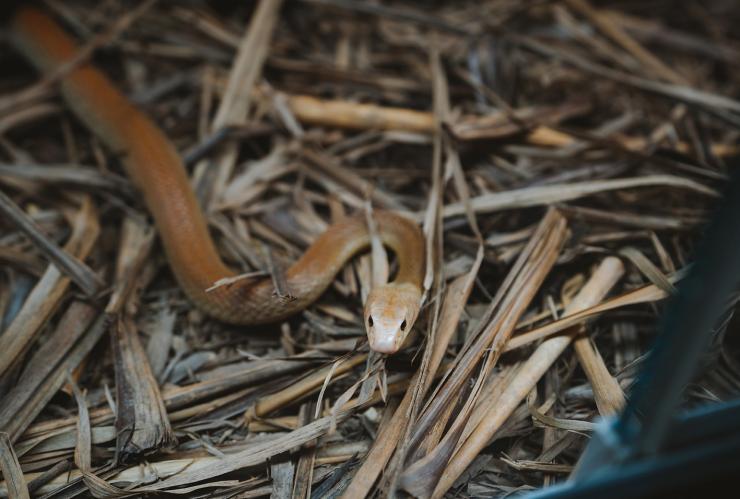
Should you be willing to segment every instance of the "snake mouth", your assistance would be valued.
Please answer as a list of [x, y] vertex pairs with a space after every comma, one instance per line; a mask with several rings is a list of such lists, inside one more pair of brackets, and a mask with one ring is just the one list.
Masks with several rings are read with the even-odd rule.
[[393, 354], [398, 351], [402, 341], [398, 341], [399, 337], [398, 335], [383, 335], [379, 337], [373, 335], [373, 338], [369, 339], [370, 348], [377, 352], [385, 354]]

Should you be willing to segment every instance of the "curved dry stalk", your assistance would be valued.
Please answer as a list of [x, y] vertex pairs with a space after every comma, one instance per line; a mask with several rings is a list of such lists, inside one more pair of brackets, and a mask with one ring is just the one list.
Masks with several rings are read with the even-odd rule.
[[[442, 473], [431, 497], [441, 498], [477, 455], [487, 444], [491, 438], [516, 408], [526, 397], [535, 385], [571, 342], [572, 336], [562, 336], [548, 339], [540, 345], [519, 370], [515, 378], [496, 402], [496, 406], [489, 406], [488, 416], [480, 422], [454, 455]], [[618, 282], [624, 271], [621, 261], [613, 257], [606, 257], [586, 284], [566, 308], [566, 314], [585, 308], [601, 299]]]

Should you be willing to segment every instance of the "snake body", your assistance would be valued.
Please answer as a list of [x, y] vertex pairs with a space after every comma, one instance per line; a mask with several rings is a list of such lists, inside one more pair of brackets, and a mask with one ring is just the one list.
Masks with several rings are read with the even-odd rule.
[[[73, 112], [107, 147], [120, 156], [126, 172], [141, 193], [154, 221], [169, 264], [179, 284], [195, 305], [213, 317], [232, 324], [255, 325], [282, 320], [307, 307], [323, 293], [346, 262], [371, 243], [365, 216], [350, 216], [329, 227], [284, 274], [288, 288], [294, 299], [287, 301], [276, 296], [272, 280], [267, 278], [237, 280], [207, 292], [217, 281], [236, 275], [223, 262], [218, 253], [180, 157], [163, 131], [129, 101], [103, 73], [88, 63], [82, 63], [64, 74], [59, 82], [62, 95]], [[371, 348], [391, 354], [401, 346], [418, 313], [424, 269], [424, 239], [416, 224], [392, 212], [376, 211], [374, 215], [378, 236], [396, 255], [400, 269], [394, 281], [371, 291], [365, 305], [365, 323]], [[25, 7], [18, 10], [12, 18], [10, 32], [13, 43], [41, 73], [50, 74], [76, 57], [79, 47], [49, 16], [34, 8]]]

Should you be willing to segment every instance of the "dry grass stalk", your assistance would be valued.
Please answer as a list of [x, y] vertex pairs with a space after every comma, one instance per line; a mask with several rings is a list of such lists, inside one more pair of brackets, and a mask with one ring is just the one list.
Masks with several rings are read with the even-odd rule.
[[[63, 297], [70, 283], [70, 279], [62, 274], [54, 265], [50, 265], [29, 296], [17, 316], [0, 338], [0, 377], [7, 375], [12, 367], [20, 360], [22, 355], [28, 348], [50, 316], [56, 309]], [[89, 198], [85, 198], [73, 221], [72, 234], [63, 249], [79, 260], [84, 260], [95, 244], [99, 231], [97, 216], [94, 206]]]
[[489, 308], [476, 333], [459, 355], [457, 364], [435, 396], [426, 407], [415, 427], [415, 432], [411, 442], [418, 443], [426, 431], [431, 428], [444, 408], [459, 396], [460, 392], [474, 370], [485, 355], [488, 367], [492, 367], [503, 348], [520, 316], [524, 311], [553, 264], [567, 235], [566, 222], [556, 210], [549, 210], [511, 270]]
[[[357, 470], [348, 486], [344, 490], [341, 497], [347, 499], [354, 497], [359, 493], [361, 497], [367, 494], [373, 487], [378, 477], [389, 460], [406, 428], [405, 417], [409, 412], [413, 396], [413, 390], [408, 390], [400, 403], [396, 404], [392, 402], [388, 405], [386, 416], [379, 426], [378, 434], [372, 448], [366, 456], [362, 466]], [[418, 379], [411, 382], [413, 387], [414, 381], [418, 383]]]
[[30, 493], [37, 493], [41, 487], [45, 486], [58, 476], [69, 470], [70, 464], [67, 460], [62, 460], [44, 472], [38, 475], [32, 480], [28, 482], [28, 488]]
[[10, 442], [8, 434], [4, 432], [0, 432], [0, 469], [3, 475], [7, 492], [10, 499], [30, 499], [29, 491], [16, 455]]
[[294, 468], [292, 462], [289, 460], [275, 463], [270, 466], [270, 475], [272, 479], [272, 489], [270, 495], [271, 498], [280, 499], [288, 499], [292, 497], [292, 488], [294, 476]]
[[153, 374], [144, 350], [140, 342], [137, 329], [129, 318], [120, 318], [111, 328], [111, 339], [115, 356], [116, 374], [116, 390], [117, 412], [116, 417], [117, 439], [117, 452], [121, 460], [126, 461], [137, 455], [173, 446], [176, 440], [170, 424], [157, 381]]
[[[200, 469], [218, 462], [219, 458], [210, 456], [184, 459], [175, 459], [149, 463], [145, 466], [134, 466], [124, 469], [109, 477], [109, 481], [122, 486], [130, 486], [153, 481], [159, 478], [167, 478], [187, 468]], [[258, 497], [269, 495], [272, 490], [271, 486], [262, 486], [266, 480], [252, 478], [244, 481], [234, 480], [221, 480], [216, 482], [218, 487], [233, 486], [239, 484], [246, 487], [250, 492], [238, 497]], [[67, 484], [80, 480], [83, 476], [79, 470], [75, 470], [69, 473], [56, 477], [37, 489], [37, 494], [47, 494], [55, 491]], [[103, 497], [118, 497], [123, 491], [115, 487], [108, 485], [108, 490], [103, 492], [113, 495], [103, 495]], [[176, 493], [187, 496], [188, 492], [193, 492], [205, 487], [201, 486], [176, 489]], [[37, 473], [26, 474], [24, 478], [32, 478], [36, 480], [41, 476]], [[135, 492], [128, 495], [146, 492], [146, 487], [140, 487], [139, 492]], [[4, 490], [0, 488], [0, 497], [7, 497]]]
[[323, 153], [308, 149], [301, 150], [301, 155], [310, 162], [310, 164], [320, 169], [332, 179], [340, 183], [345, 189], [350, 191], [361, 197], [368, 196], [381, 207], [389, 209], [401, 210], [405, 210], [404, 205], [400, 203], [392, 196], [373, 186], [358, 175], [343, 167], [339, 163], [329, 156]]
[[[61, 111], [61, 107], [51, 104], [40, 103], [27, 108], [12, 112], [0, 119], [0, 132], [4, 133], [17, 126], [20, 126], [38, 119], [51, 116], [57, 114]], [[28, 185], [20, 182], [15, 182], [16, 187], [28, 187]]]
[[417, 493], [428, 495], [435, 480], [416, 478], [423, 476], [436, 476], [445, 465], [473, 411], [484, 381], [497, 361], [516, 323], [543, 281], [555, 260], [567, 234], [565, 221], [557, 211], [549, 210], [502, 286], [481, 323], [477, 336], [458, 357], [458, 364], [427, 406], [415, 427], [411, 442], [412, 449], [416, 447], [440, 424], [439, 418], [446, 409], [462, 396], [463, 383], [480, 364], [481, 374], [462, 408], [455, 416], [454, 420], [445, 437], [429, 454], [431, 459], [409, 464], [411, 471], [406, 473], [403, 482]]
[[676, 293], [676, 289], [673, 285], [668, 277], [640, 251], [633, 247], [628, 246], [621, 250], [620, 254], [628, 259], [639, 269], [641, 273], [657, 286], [671, 296]]
[[94, 296], [100, 287], [100, 281], [89, 267], [50, 240], [26, 213], [19, 207], [4, 193], [0, 192], [0, 211], [22, 231], [44, 255], [50, 261], [68, 277], [73, 281], [89, 296]]
[[254, 418], [264, 416], [320, 388], [331, 373], [333, 377], [341, 375], [364, 362], [367, 358], [367, 354], [357, 354], [345, 360], [340, 360], [337, 365], [328, 366], [313, 373], [306, 377], [291, 384], [283, 390], [267, 396], [263, 398], [254, 406], [249, 409], [245, 415], [245, 421], [248, 422]]
[[106, 314], [114, 317], [122, 312], [133, 291], [136, 284], [140, 282], [143, 268], [153, 246], [155, 233], [152, 228], [131, 218], [125, 218], [121, 230], [121, 239], [118, 256], [116, 263], [116, 278], [114, 287], [105, 310]]
[[[697, 182], [670, 175], [651, 175], [642, 177], [607, 180], [603, 180], [555, 185], [539, 186], [482, 195], [475, 197], [470, 200], [472, 208], [476, 213], [487, 213], [504, 210], [557, 203], [576, 199], [601, 192], [652, 186], [668, 186], [689, 189], [710, 196], [717, 196], [716, 191]], [[455, 203], [445, 206], [443, 213], [445, 217], [449, 217], [465, 214], [465, 207], [463, 203]]]
[[67, 378], [72, 387], [78, 410], [78, 418], [76, 432], [76, 441], [74, 455], [74, 461], [76, 466], [83, 474], [92, 472], [92, 460], [91, 456], [92, 446], [92, 434], [87, 403], [84, 395], [71, 377]]
[[131, 189], [129, 183], [126, 179], [111, 173], [98, 171], [88, 166], [66, 164], [46, 165], [29, 163], [27, 164], [0, 164], [0, 177], [7, 179], [13, 178], [32, 181], [41, 184], [57, 184], [73, 186], [91, 190], [102, 189], [113, 192], [125, 192]]
[[662, 62], [638, 43], [617, 25], [611, 21], [608, 15], [592, 7], [587, 0], [567, 0], [566, 4], [583, 14], [595, 25], [608, 36], [625, 49], [645, 66], [665, 80], [678, 85], [686, 84], [686, 79], [681, 75]]
[[[302, 447], [295, 469], [295, 479], [293, 482], [290, 497], [296, 499], [310, 498], [313, 479], [313, 474], [317, 456], [317, 441], [309, 441]], [[302, 405], [298, 415], [301, 425], [304, 426], [313, 420], [314, 404], [308, 403]]]
[[[572, 336], [562, 336], [549, 339], [542, 343], [523, 365], [505, 391], [496, 401], [496, 406], [489, 406], [490, 413], [476, 428], [452, 457], [435, 487], [431, 497], [442, 497], [445, 493], [516, 408], [526, 397], [534, 386], [572, 341]], [[617, 258], [606, 257], [587, 283], [566, 308], [566, 316], [599, 302], [620, 279], [624, 271], [623, 266]]]
[[601, 416], [608, 416], [616, 414], [624, 406], [625, 396], [616, 378], [611, 375], [600, 352], [594, 346], [588, 336], [583, 335], [573, 340], [573, 346], [579, 361], [587, 377], [593, 388], [595, 402]]
[[[326, 433], [332, 425], [332, 417], [323, 417], [311, 423], [263, 444], [257, 444], [243, 451], [229, 455], [200, 469], [186, 469], [162, 481], [147, 487], [147, 490], [165, 490], [175, 487], [204, 480], [250, 466], [261, 464], [271, 457], [282, 453], [313, 440]], [[338, 414], [337, 420], [343, 421], [351, 415], [343, 411]]]
[[467, 420], [459, 420], [455, 426], [445, 433], [446, 427], [449, 420], [459, 409], [459, 403], [451, 404], [418, 446], [410, 461], [410, 465], [404, 470], [400, 484], [403, 489], [416, 497], [428, 497], [431, 493], [439, 478], [439, 474], [446, 464], [458, 441], [467, 438], [471, 427], [484, 418], [489, 408], [500, 395], [517, 370], [513, 368], [505, 367], [500, 373], [490, 376], [477, 399]]
[[[304, 359], [316, 356], [316, 352], [306, 352], [291, 360], [267, 361], [259, 361], [248, 367], [212, 379], [182, 387], [164, 390], [163, 395], [165, 406], [172, 411], [185, 406], [190, 408], [186, 411], [182, 410], [173, 414], [173, 418], [184, 418], [191, 417], [201, 412], [205, 408], [196, 404], [203, 399], [239, 388], [252, 385], [292, 373], [316, 364], [316, 359], [304, 361]], [[68, 431], [75, 423], [73, 418], [64, 418], [61, 420], [42, 423], [30, 428], [25, 435], [24, 442], [45, 439], [49, 432]], [[113, 419], [113, 415], [109, 407], [102, 407], [91, 412], [92, 423], [99, 424], [110, 423]], [[97, 335], [91, 338], [95, 341], [99, 338], [105, 323], [99, 319], [92, 330], [97, 331]], [[350, 408], [359, 405], [355, 402], [349, 404]], [[370, 401], [374, 403], [381, 401], [377, 398]], [[404, 385], [392, 390], [401, 390]], [[64, 379], [61, 375], [59, 387]], [[279, 394], [275, 394], [284, 400]], [[27, 420], [26, 425], [31, 421]], [[50, 343], [50, 348], [54, 345]]]
[[[669, 67], [647, 50], [622, 29], [605, 13], [593, 8], [586, 0], [570, 0], [568, 4], [583, 14], [604, 33], [627, 51], [649, 71], [661, 78], [676, 85], [686, 86], [690, 83], [686, 78]], [[669, 134], [672, 127], [671, 123], [665, 123], [653, 131], [650, 135], [650, 141], [654, 143], [660, 142]], [[686, 116], [687, 108], [685, 104], [680, 103], [674, 107], [671, 114], [676, 121]]]
[[[76, 368], [79, 363], [101, 336], [105, 328], [103, 319], [93, 306], [76, 301], [71, 304], [54, 331], [28, 361], [18, 380], [11, 390], [0, 399], [0, 427], [9, 434], [12, 441], [16, 440], [64, 383], [64, 374]], [[98, 320], [92, 325], [97, 316]]]
[[[218, 130], [225, 127], [245, 124], [253, 90], [262, 71], [263, 64], [268, 52], [270, 40], [279, 17], [282, 0], [261, 0], [253, 17], [241, 41], [229, 75], [227, 86], [212, 123], [211, 130]], [[211, 199], [218, 199], [233, 171], [239, 146], [233, 142], [226, 145], [216, 159], [216, 166], [211, 169], [215, 178], [212, 185]], [[203, 170], [205, 163], [197, 169]]]
[[176, 440], [169, 421], [157, 380], [151, 368], [146, 353], [140, 341], [137, 328], [125, 307], [126, 303], [134, 298], [132, 294], [134, 284], [141, 280], [141, 269], [153, 243], [153, 233], [145, 227], [141, 227], [128, 218], [124, 223], [123, 233], [116, 266], [117, 286], [109, 301], [106, 311], [113, 319], [110, 331], [114, 355], [116, 382], [116, 402], [117, 454], [123, 462], [137, 455], [173, 446]]

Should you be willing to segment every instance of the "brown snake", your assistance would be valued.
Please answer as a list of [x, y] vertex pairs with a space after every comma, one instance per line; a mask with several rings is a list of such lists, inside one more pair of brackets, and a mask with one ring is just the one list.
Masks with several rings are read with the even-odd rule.
[[[228, 323], [250, 325], [279, 321], [305, 308], [320, 296], [346, 262], [370, 244], [370, 237], [364, 216], [348, 217], [329, 227], [285, 273], [288, 288], [295, 299], [287, 301], [276, 296], [271, 278], [244, 279], [207, 291], [216, 281], [236, 275], [221, 261], [179, 155], [162, 131], [121, 93], [105, 75], [91, 65], [83, 62], [60, 78], [61, 92], [69, 106], [80, 120], [113, 151], [121, 154], [126, 172], [140, 191], [154, 220], [170, 266], [180, 285], [195, 304], [210, 315]], [[377, 210], [374, 214], [378, 237], [396, 253], [399, 269], [394, 281], [374, 288], [366, 299], [364, 317], [370, 347], [379, 352], [394, 353], [400, 348], [418, 315], [424, 269], [424, 239], [416, 224], [399, 215]], [[25, 7], [18, 10], [11, 21], [11, 38], [18, 49], [43, 73], [49, 74], [73, 59], [79, 50], [74, 41], [49, 17], [37, 9]]]

